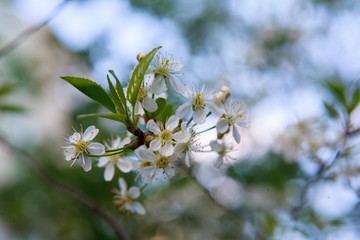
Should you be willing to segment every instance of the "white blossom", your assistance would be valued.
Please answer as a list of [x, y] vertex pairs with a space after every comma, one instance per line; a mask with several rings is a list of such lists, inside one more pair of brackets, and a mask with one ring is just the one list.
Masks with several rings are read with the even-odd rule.
[[179, 106], [175, 114], [180, 118], [185, 118], [192, 110], [193, 112], [192, 116], [195, 123], [200, 124], [205, 123], [206, 119], [206, 114], [205, 107], [208, 107], [211, 112], [216, 114], [220, 116], [225, 113], [223, 104], [218, 101], [216, 101], [212, 94], [203, 87], [201, 91], [197, 92], [194, 88], [186, 88], [182, 95], [189, 100], [189, 101]]
[[[125, 173], [126, 173], [130, 172], [133, 168], [133, 161], [131, 158], [127, 157], [122, 153], [118, 154], [99, 158], [98, 167], [105, 167], [104, 177], [105, 181], [111, 181], [113, 178], [115, 171], [115, 165], [117, 166], [119, 170]], [[108, 149], [111, 150], [122, 148], [126, 144], [130, 143], [130, 138], [128, 137], [121, 141], [120, 137], [116, 137], [112, 142], [110, 146], [106, 144]]]
[[141, 193], [139, 188], [135, 186], [131, 186], [128, 190], [126, 182], [123, 178], [118, 178], [119, 188], [121, 189], [113, 191], [117, 194], [114, 197], [114, 204], [120, 206], [120, 210], [126, 210], [130, 212], [135, 213], [136, 211], [137, 214], [144, 215], [146, 211], [145, 210], [143, 206], [139, 202], [135, 201], [133, 201], [139, 197]]
[[229, 153], [233, 150], [233, 146], [228, 143], [227, 141], [221, 140], [214, 140], [210, 142], [210, 144], [211, 150], [217, 152], [218, 156], [218, 158], [213, 162], [214, 167], [219, 168], [223, 165], [224, 161], [235, 160], [234, 158], [229, 155]]
[[173, 114], [165, 123], [165, 127], [160, 122], [160, 126], [153, 120], [149, 120], [146, 126], [149, 131], [153, 132], [156, 136], [150, 143], [150, 149], [154, 151], [158, 151], [161, 155], [166, 156], [171, 156], [174, 152], [174, 148], [173, 144], [179, 142], [186, 142], [186, 137], [181, 131], [175, 132], [175, 130], [179, 124], [179, 118]]
[[174, 166], [173, 168], [172, 161], [174, 160], [169, 157], [163, 156], [159, 153], [155, 154], [152, 150], [147, 148], [143, 145], [141, 146], [135, 150], [135, 153], [138, 158], [141, 162], [140, 167], [140, 173], [142, 181], [142, 182], [147, 183], [151, 183], [154, 176], [158, 177], [160, 173], [164, 175], [164, 176], [169, 178], [175, 175]]
[[81, 131], [80, 133], [75, 131], [70, 137], [66, 139], [69, 145], [64, 147], [65, 148], [64, 153], [66, 162], [67, 161], [73, 160], [71, 166], [77, 161], [83, 168], [86, 172], [90, 171], [92, 167], [92, 163], [90, 158], [86, 155], [89, 154], [100, 155], [104, 153], [106, 147], [102, 144], [94, 142], [91, 142], [96, 136], [100, 130], [95, 128], [95, 126], [89, 126], [84, 133]]
[[248, 128], [248, 122], [245, 115], [245, 107], [242, 103], [238, 102], [231, 102], [231, 101], [224, 105], [225, 109], [225, 113], [222, 116], [217, 122], [216, 127], [218, 132], [220, 133], [224, 133], [228, 131], [231, 126], [232, 128], [232, 134], [236, 142], [239, 143], [241, 139], [240, 134], [237, 128], [238, 127]]
[[183, 142], [176, 143], [174, 150], [174, 153], [184, 155], [184, 160], [187, 167], [190, 167], [190, 161], [194, 161], [194, 156], [192, 152], [199, 152], [203, 147], [200, 145], [199, 140], [197, 137], [197, 134], [193, 131], [191, 127], [187, 127], [187, 122], [182, 122], [181, 127], [181, 131], [180, 131], [183, 136], [184, 140]]
[[165, 80], [167, 77], [169, 80], [169, 82], [174, 91], [180, 94], [184, 91], [184, 86], [177, 77], [180, 74], [175, 74], [183, 70], [184, 66], [180, 61], [175, 61], [172, 55], [163, 57], [159, 53], [155, 58], [155, 66], [149, 66], [149, 71], [155, 73], [153, 82], [149, 91], [155, 94], [159, 94], [164, 92], [167, 90]]
[[149, 91], [153, 82], [154, 74], [149, 73], [151, 74], [146, 74], [144, 77], [143, 83], [139, 90], [135, 106], [135, 114], [138, 115], [143, 115], [144, 113], [144, 109], [150, 112], [155, 112], [158, 108], [157, 104], [155, 100], [156, 98], [153, 99]]

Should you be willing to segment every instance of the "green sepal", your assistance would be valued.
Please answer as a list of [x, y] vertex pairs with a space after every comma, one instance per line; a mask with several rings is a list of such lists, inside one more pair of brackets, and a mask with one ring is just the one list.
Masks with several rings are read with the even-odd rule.
[[85, 78], [66, 76], [60, 77], [69, 83], [79, 90], [81, 92], [96, 102], [103, 106], [109, 110], [114, 113], [116, 113], [116, 109], [113, 102], [107, 93], [100, 85], [93, 81]]
[[153, 58], [156, 53], [161, 47], [161, 46], [155, 48], [144, 57], [135, 68], [132, 75], [130, 82], [127, 89], [127, 93], [126, 95], [128, 100], [133, 107], [135, 107], [136, 100], [145, 74]]

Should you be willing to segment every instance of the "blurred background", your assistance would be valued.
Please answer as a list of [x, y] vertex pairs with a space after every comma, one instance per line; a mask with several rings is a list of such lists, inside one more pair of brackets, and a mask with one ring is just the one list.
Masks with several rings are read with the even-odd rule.
[[[360, 2], [355, 0], [184, 0], [180, 1], [160, 0], [69, 0], [0, 0], [0, 135], [18, 149], [24, 150], [40, 163], [57, 179], [89, 195], [114, 215], [131, 239], [327, 239], [359, 239], [359, 209], [360, 167], [359, 163], [360, 91]], [[250, 129], [241, 129], [242, 141], [232, 154], [237, 160], [220, 169], [213, 169], [211, 156], [197, 154], [198, 160], [190, 170], [180, 166], [175, 177], [168, 181], [161, 181], [146, 189], [141, 199], [147, 211], [145, 216], [121, 214], [112, 203], [112, 189], [117, 187], [117, 177], [124, 176], [130, 186], [137, 173], [121, 175], [119, 170], [111, 183], [103, 181], [103, 170], [94, 166], [92, 172], [86, 173], [77, 166], [69, 168], [63, 157], [63, 137], [81, 124], [85, 127], [95, 124], [101, 131], [97, 140], [124, 133], [123, 126], [109, 120], [89, 119], [79, 121], [75, 116], [94, 111], [104, 111], [59, 77], [69, 75], [89, 78], [105, 86], [108, 70], [112, 68], [123, 82], [129, 81], [129, 72], [137, 62], [136, 56], [139, 51], [148, 52], [160, 44], [162, 54], [171, 53], [186, 66], [182, 80], [188, 85], [200, 86], [204, 83], [216, 91], [223, 85], [229, 86], [233, 98], [246, 103]], [[112, 229], [95, 214], [80, 203], [60, 193], [42, 181], [22, 160], [22, 155], [0, 143], [0, 239], [116, 239]], [[23, 35], [13, 51], [4, 51], [4, 47], [27, 29], [33, 29], [50, 19], [50, 23], [31, 34]], [[173, 98], [175, 106], [181, 99]]]

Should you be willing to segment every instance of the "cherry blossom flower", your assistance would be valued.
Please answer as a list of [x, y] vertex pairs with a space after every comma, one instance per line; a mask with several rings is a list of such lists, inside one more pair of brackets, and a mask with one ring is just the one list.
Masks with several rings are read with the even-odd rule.
[[227, 141], [221, 140], [214, 140], [210, 142], [210, 144], [211, 150], [217, 152], [218, 154], [218, 158], [213, 162], [214, 167], [219, 168], [223, 165], [224, 161], [235, 160], [234, 158], [229, 155], [229, 153], [233, 150], [233, 146], [228, 143]]
[[153, 82], [149, 91], [155, 94], [159, 94], [167, 90], [165, 82], [165, 79], [168, 78], [170, 84], [174, 91], [180, 94], [183, 92], [185, 87], [180, 81], [177, 77], [180, 74], [175, 74], [182, 70], [185, 66], [179, 61], [174, 61], [172, 55], [163, 57], [159, 53], [155, 58], [155, 67], [150, 65], [148, 71], [155, 73]]
[[201, 91], [197, 92], [194, 88], [186, 88], [186, 90], [181, 94], [190, 101], [183, 104], [177, 109], [176, 114], [179, 118], [185, 118], [192, 110], [193, 112], [192, 116], [195, 123], [200, 124], [205, 123], [206, 119], [206, 114], [205, 107], [207, 106], [211, 112], [216, 114], [220, 116], [225, 113], [223, 104], [218, 101], [216, 101], [212, 94], [203, 87]]
[[248, 122], [245, 115], [245, 107], [242, 103], [238, 102], [231, 102], [231, 101], [226, 104], [225, 105], [225, 112], [219, 120], [217, 121], [216, 128], [219, 133], [225, 133], [230, 129], [228, 128], [232, 127], [232, 134], [234, 138], [237, 143], [240, 143], [241, 138], [238, 130], [237, 127], [247, 128], [248, 126]]
[[138, 115], [143, 115], [144, 113], [144, 109], [150, 112], [154, 112], [156, 111], [158, 107], [156, 101], [152, 98], [150, 93], [149, 91], [152, 84], [154, 74], [152, 73], [145, 75], [142, 86], [140, 87], [135, 106], [135, 114]]
[[194, 160], [194, 156], [192, 152], [200, 152], [203, 147], [200, 145], [199, 140], [197, 137], [197, 134], [193, 131], [191, 127], [187, 127], [187, 122], [182, 122], [181, 127], [181, 131], [180, 131], [183, 135], [184, 141], [182, 142], [176, 143], [174, 150], [174, 153], [184, 155], [184, 160], [187, 167], [190, 167], [190, 160], [192, 161]]
[[[115, 165], [117, 166], [119, 170], [125, 173], [126, 173], [130, 172], [133, 168], [133, 161], [131, 158], [124, 156], [124, 153], [120, 153], [118, 154], [99, 158], [98, 167], [105, 167], [104, 177], [105, 181], [111, 181], [113, 178], [115, 171]], [[130, 143], [130, 138], [128, 137], [121, 141], [120, 137], [117, 137], [116, 139], [112, 141], [111, 146], [107, 144], [105, 144], [109, 150], [119, 149], [120, 148], [129, 143]]]
[[102, 144], [94, 142], [91, 142], [96, 136], [100, 130], [95, 128], [95, 126], [90, 126], [83, 132], [76, 132], [67, 139], [66, 140], [70, 146], [65, 146], [64, 154], [65, 156], [65, 160], [68, 161], [73, 160], [71, 167], [75, 162], [76, 159], [83, 168], [86, 172], [91, 171], [92, 165], [91, 159], [86, 155], [90, 154], [99, 155], [103, 154], [105, 150], [105, 146]]
[[145, 210], [143, 206], [139, 202], [135, 201], [133, 201], [139, 197], [141, 193], [139, 188], [135, 186], [131, 186], [128, 190], [126, 182], [123, 178], [118, 178], [119, 188], [121, 189], [113, 191], [117, 194], [114, 197], [114, 201], [113, 201], [115, 205], [118, 205], [120, 210], [126, 210], [132, 213], [136, 213], [142, 215], [144, 215], [146, 211]]
[[178, 127], [179, 123], [179, 118], [174, 115], [167, 120], [165, 124], [165, 129], [162, 124], [158, 125], [154, 120], [149, 120], [146, 126], [149, 131], [153, 132], [157, 136], [150, 143], [150, 149], [154, 151], [158, 151], [161, 155], [166, 156], [171, 156], [174, 152], [174, 148], [173, 144], [177, 142], [185, 142], [186, 140], [183, 132], [173, 132]]
[[169, 157], [163, 156], [159, 153], [154, 153], [151, 149], [147, 149], [144, 145], [135, 150], [135, 153], [138, 158], [141, 162], [140, 167], [140, 173], [142, 181], [142, 182], [147, 183], [151, 183], [154, 176], [159, 176], [159, 174], [163, 174], [164, 176], [169, 178], [175, 175], [174, 167], [173, 167], [172, 163], [173, 159]]

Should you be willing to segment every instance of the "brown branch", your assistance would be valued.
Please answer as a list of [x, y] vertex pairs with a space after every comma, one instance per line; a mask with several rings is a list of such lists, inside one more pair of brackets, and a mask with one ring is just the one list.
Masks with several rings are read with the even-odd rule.
[[10, 150], [14, 153], [22, 157], [20, 160], [26, 164], [30, 168], [47, 184], [58, 191], [63, 193], [68, 196], [78, 201], [86, 206], [105, 221], [112, 228], [119, 239], [129, 240], [129, 239], [124, 231], [115, 218], [111, 214], [100, 207], [97, 202], [88, 196], [83, 193], [64, 184], [60, 182], [50, 175], [47, 170], [34, 159], [30, 154], [23, 150], [13, 145], [2, 136], [0, 134], [0, 142]]
[[56, 7], [52, 11], [47, 18], [46, 18], [41, 22], [27, 29], [21, 33], [15, 38], [10, 42], [0, 49], [0, 59], [18, 47], [27, 39], [32, 35], [45, 26], [57, 15], [70, 0], [64, 0]]

